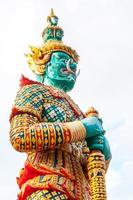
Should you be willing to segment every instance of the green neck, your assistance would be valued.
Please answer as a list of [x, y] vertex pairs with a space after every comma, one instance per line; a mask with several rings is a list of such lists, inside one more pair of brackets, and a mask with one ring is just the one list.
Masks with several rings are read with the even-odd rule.
[[61, 90], [65, 92], [67, 92], [67, 90], [68, 90], [66, 85], [64, 84], [63, 84], [62, 80], [57, 80], [53, 79], [55, 80], [49, 78], [49, 77], [45, 75], [45, 78], [44, 76], [36, 75], [36, 77], [37, 81], [43, 83], [43, 84], [51, 86], [57, 89]]
[[56, 81], [49, 78], [50, 77], [45, 77], [44, 80], [44, 84], [54, 87], [57, 89], [61, 90], [65, 92], [67, 92], [67, 88], [66, 84], [61, 81], [63, 80], [56, 80]]

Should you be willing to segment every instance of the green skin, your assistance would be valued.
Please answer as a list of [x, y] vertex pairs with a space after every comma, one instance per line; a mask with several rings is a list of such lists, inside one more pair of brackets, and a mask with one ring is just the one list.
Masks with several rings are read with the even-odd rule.
[[63, 31], [61, 30], [57, 30], [55, 33], [53, 29], [52, 31], [50, 28], [47, 28], [44, 35], [43, 34], [43, 38], [44, 42], [47, 42], [49, 40], [56, 40], [61, 41], [61, 40], [63, 36]]
[[[46, 68], [46, 72], [42, 75], [36, 75], [37, 81], [42, 82], [47, 85], [49, 85], [64, 91], [64, 92], [68, 92], [72, 90], [75, 84], [76, 80], [76, 76], [77, 64], [68, 54], [61, 52], [54, 52], [51, 56], [51, 60], [47, 63]], [[104, 137], [104, 132], [105, 132], [102, 126], [102, 121], [96, 117], [89, 117], [82, 120], [81, 121], [84, 126], [86, 130], [86, 138], [87, 144], [90, 150], [100, 150], [105, 156], [105, 160], [107, 160], [111, 159], [111, 153], [109, 144], [105, 136]], [[69, 60], [69, 71], [67, 67], [67, 66]]]

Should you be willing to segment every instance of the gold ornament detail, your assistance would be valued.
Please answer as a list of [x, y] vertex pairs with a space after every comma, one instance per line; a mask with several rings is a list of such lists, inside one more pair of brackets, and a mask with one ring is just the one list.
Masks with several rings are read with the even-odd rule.
[[105, 164], [105, 160], [104, 156], [101, 152], [95, 151], [97, 152], [91, 152], [88, 159], [88, 175], [90, 184], [90, 188], [91, 192], [92, 200], [107, 200], [106, 192], [105, 177], [105, 171], [106, 167]]
[[29, 67], [30, 67], [32, 71], [36, 74], [44, 74], [45, 70], [45, 64], [49, 61], [50, 57], [50, 53], [46, 52], [48, 53], [44, 53], [42, 50], [42, 48], [35, 47], [31, 46], [29, 46], [31, 50], [32, 53], [26, 54], [25, 54], [28, 60]]
[[94, 107], [90, 107], [86, 113], [84, 114], [88, 117], [92, 116], [99, 117], [99, 113], [98, 112]]
[[51, 12], [49, 16], [47, 18], [48, 25], [49, 23], [51, 25], [50, 21], [51, 17], [55, 17], [58, 18], [55, 14], [53, 9], [51, 7]]
[[[98, 150], [95, 150], [91, 151], [89, 156], [88, 158], [88, 162], [87, 167], [89, 180], [91, 193], [92, 200], [107, 200], [106, 190], [105, 177], [105, 173], [107, 169], [107, 168], [104, 155], [99, 151]], [[97, 110], [93, 107], [90, 107], [86, 113], [85, 112], [86, 117], [90, 117], [93, 116], [99, 118], [99, 114]]]

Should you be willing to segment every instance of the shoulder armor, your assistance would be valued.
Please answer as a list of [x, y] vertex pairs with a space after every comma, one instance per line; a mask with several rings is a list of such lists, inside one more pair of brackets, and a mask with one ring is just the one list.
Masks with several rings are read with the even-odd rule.
[[23, 87], [18, 91], [15, 101], [13, 109], [15, 108], [19, 113], [28, 113], [34, 115], [39, 118], [40, 121], [41, 119], [42, 111], [43, 107], [43, 103], [45, 94], [45, 88], [38, 84], [33, 84], [31, 85], [27, 85]]

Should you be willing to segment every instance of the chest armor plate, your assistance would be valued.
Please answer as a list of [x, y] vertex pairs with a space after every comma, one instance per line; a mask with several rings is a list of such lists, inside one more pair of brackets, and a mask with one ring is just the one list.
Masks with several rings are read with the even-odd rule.
[[42, 115], [43, 120], [47, 122], [68, 122], [76, 120], [77, 118], [75, 114], [71, 108], [68, 102], [63, 98], [58, 99], [58, 98], [53, 97], [49, 97], [44, 100], [44, 105]]

